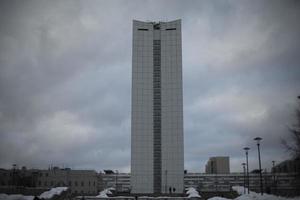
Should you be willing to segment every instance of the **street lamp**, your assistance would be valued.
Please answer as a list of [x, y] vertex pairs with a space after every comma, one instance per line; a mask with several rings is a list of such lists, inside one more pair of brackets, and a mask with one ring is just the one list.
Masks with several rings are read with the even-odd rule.
[[260, 179], [260, 187], [261, 195], [263, 195], [263, 190], [262, 175], [261, 164], [260, 149], [260, 141], [263, 139], [259, 137], [257, 137], [253, 139], [256, 141], [257, 141], [258, 153], [259, 161], [259, 165]]
[[165, 192], [167, 195], [167, 186], [168, 188], [167, 183], [168, 185], [167, 181], [169, 181], [167, 179], [168, 175], [167, 177], [168, 171], [169, 170], [165, 170]]
[[248, 151], [251, 149], [248, 147], [244, 147], [246, 148], [242, 148], [245, 150], [246, 155], [246, 159], [247, 173], [247, 180], [248, 194], [251, 192], [249, 192], [250, 190], [249, 175], [249, 171], [248, 158]]
[[118, 170], [114, 170], [116, 171], [115, 182], [116, 180], [115, 185], [116, 192], [118, 192], [118, 172], [119, 174]]
[[247, 163], [242, 163], [243, 168], [244, 182], [244, 194], [246, 194], [246, 179], [245, 181], [246, 177], [246, 166], [245, 168], [246, 164]]
[[272, 163], [273, 167], [272, 169], [273, 177], [273, 183], [274, 191], [276, 194], [276, 183], [275, 170], [275, 162], [273, 159]]

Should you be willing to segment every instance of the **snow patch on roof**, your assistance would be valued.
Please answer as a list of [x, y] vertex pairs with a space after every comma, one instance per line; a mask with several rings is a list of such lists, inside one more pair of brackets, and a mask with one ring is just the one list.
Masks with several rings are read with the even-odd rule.
[[110, 188], [105, 189], [99, 193], [100, 194], [95, 197], [106, 198], [107, 198], [109, 194], [110, 195], [113, 193], [110, 191], [114, 191], [116, 189], [112, 187]]
[[40, 198], [49, 199], [56, 195], [60, 195], [60, 194], [68, 189], [67, 187], [58, 187], [54, 188], [51, 188], [50, 190], [43, 193], [38, 197]]

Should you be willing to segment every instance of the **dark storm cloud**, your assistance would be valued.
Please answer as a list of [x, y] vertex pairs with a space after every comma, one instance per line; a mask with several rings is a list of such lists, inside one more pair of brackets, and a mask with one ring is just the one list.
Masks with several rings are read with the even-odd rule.
[[12, 163], [34, 167], [46, 167], [50, 164], [66, 165], [77, 168], [93, 168], [98, 170], [108, 168], [130, 171], [130, 111], [132, 19], [164, 21], [182, 18], [183, 50], [185, 144], [185, 167], [189, 170], [202, 171], [209, 156], [226, 155], [231, 156], [231, 166], [233, 171], [240, 171], [240, 164], [244, 159], [242, 148], [247, 145], [254, 149], [250, 153], [251, 168], [255, 168], [257, 164], [254, 137], [259, 136], [264, 137], [262, 147], [263, 167], [270, 167], [272, 160], [282, 160], [287, 158], [280, 144], [280, 138], [287, 135], [286, 126], [292, 122], [300, 83], [299, 76], [300, 70], [298, 54], [300, 50], [298, 20], [300, 16], [298, 1], [254, 1], [248, 2], [216, 1], [64, 1], [2, 1], [0, 8], [0, 135], [0, 167], [10, 167]]

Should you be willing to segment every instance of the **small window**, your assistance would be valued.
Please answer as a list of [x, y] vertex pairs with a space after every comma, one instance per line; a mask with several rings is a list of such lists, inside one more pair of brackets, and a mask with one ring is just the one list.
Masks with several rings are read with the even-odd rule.
[[177, 29], [175, 28], [170, 28], [166, 29], [166, 31], [175, 30]]
[[84, 182], [82, 180], [81, 185], [82, 186], [84, 186]]
[[140, 28], [137, 30], [142, 31], [148, 31], [148, 29]]

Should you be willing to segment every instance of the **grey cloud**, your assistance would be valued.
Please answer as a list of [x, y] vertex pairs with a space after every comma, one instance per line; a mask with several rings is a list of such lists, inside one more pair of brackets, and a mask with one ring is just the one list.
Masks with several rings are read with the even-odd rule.
[[271, 159], [282, 160], [287, 156], [280, 145], [280, 137], [287, 137], [286, 125], [293, 121], [293, 111], [296, 106], [296, 98], [299, 94], [300, 74], [298, 54], [300, 46], [298, 22], [300, 13], [298, 1], [254, 1], [250, 2], [216, 1], [165, 1], [160, 2], [144, 1], [30, 1], [23, 2], [9, 1], [1, 1], [0, 57], [0, 167], [9, 167], [13, 163], [35, 167], [46, 167], [50, 164], [63, 164], [79, 168], [93, 168], [99, 170], [110, 168], [128, 171], [130, 167], [130, 145], [131, 39], [132, 19], [147, 20], [171, 20], [181, 18], [183, 25], [184, 119], [185, 123], [185, 166], [188, 170], [203, 171], [203, 167], [209, 156], [224, 155], [231, 155], [232, 171], [241, 171], [240, 163], [244, 160], [243, 147], [248, 144], [252, 149], [250, 156], [251, 168], [256, 168], [256, 154], [253, 136], [263, 136], [263, 167], [271, 167]]

